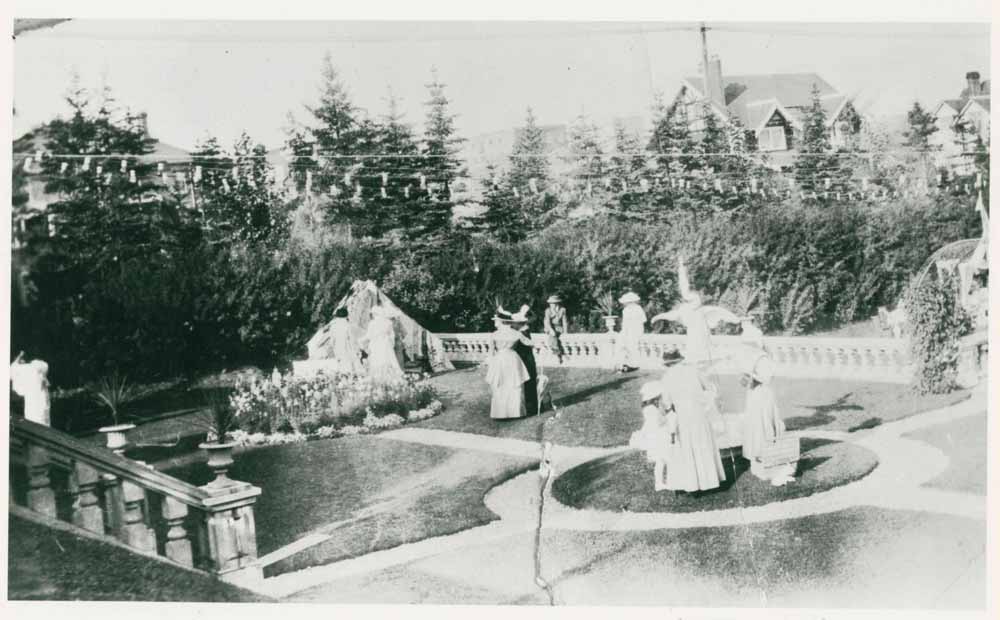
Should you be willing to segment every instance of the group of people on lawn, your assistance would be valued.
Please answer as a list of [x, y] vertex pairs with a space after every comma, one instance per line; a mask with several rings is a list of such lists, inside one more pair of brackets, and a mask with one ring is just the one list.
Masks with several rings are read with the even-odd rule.
[[[717, 362], [734, 361], [742, 370], [747, 393], [741, 433], [743, 456], [751, 461], [751, 472], [778, 485], [792, 481], [790, 469], [764, 469], [759, 459], [768, 444], [785, 434], [772, 387], [773, 363], [761, 344], [762, 334], [749, 317], [738, 317], [724, 308], [702, 304], [701, 296], [692, 289], [683, 260], [678, 260], [678, 279], [682, 301], [675, 308], [652, 319], [679, 322], [686, 327], [685, 354], [674, 348], [663, 353], [664, 374], [661, 380], [641, 386], [643, 425], [632, 437], [629, 445], [644, 451], [654, 466], [654, 488], [679, 492], [698, 492], [718, 488], [726, 478], [716, 436], [717, 430], [726, 428], [717, 406], [717, 389], [707, 374]], [[499, 308], [494, 319], [493, 354], [487, 361], [486, 381], [492, 391], [491, 418], [512, 419], [540, 413], [539, 404], [546, 391], [547, 377], [539, 375], [528, 325], [527, 304], [514, 314]], [[639, 343], [648, 321], [637, 294], [630, 292], [618, 299], [623, 304], [621, 329], [616, 342], [620, 373], [639, 369]], [[544, 321], [548, 349], [563, 363], [562, 335], [567, 331], [566, 311], [558, 296], [548, 297]], [[743, 327], [744, 346], [725, 358], [713, 358], [709, 331], [721, 322], [740, 323]]]

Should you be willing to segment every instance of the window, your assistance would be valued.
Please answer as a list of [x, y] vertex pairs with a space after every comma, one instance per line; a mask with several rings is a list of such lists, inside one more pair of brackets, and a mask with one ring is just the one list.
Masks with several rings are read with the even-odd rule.
[[784, 127], [780, 126], [766, 127], [759, 132], [758, 139], [758, 147], [760, 151], [780, 151], [787, 150], [787, 145]]

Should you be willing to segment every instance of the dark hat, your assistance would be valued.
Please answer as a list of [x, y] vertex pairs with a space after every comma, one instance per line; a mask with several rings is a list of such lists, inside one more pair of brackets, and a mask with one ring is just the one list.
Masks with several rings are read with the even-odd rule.
[[661, 359], [663, 364], [666, 366], [670, 366], [681, 362], [684, 358], [679, 349], [675, 346], [671, 346], [663, 351]]
[[346, 307], [338, 307], [334, 313], [334, 318], [344, 318], [348, 317], [348, 311]]

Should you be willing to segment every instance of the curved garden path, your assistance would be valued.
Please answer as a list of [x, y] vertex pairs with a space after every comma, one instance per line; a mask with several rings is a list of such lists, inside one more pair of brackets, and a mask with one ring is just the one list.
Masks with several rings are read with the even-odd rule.
[[[849, 484], [804, 497], [757, 506], [684, 513], [632, 513], [570, 508], [558, 502], [551, 493], [551, 482], [560, 474], [584, 462], [628, 449], [623, 447], [605, 449], [550, 445], [550, 461], [553, 471], [543, 495], [543, 529], [586, 531], [628, 531], [741, 525], [829, 513], [856, 506], [868, 506], [939, 513], [985, 521], [987, 500], [982, 496], [922, 487], [946, 470], [950, 460], [941, 450], [925, 442], [903, 437], [907, 433], [983, 413], [986, 409], [986, 391], [982, 386], [968, 399], [952, 406], [920, 414], [857, 433], [829, 431], [799, 431], [798, 436], [850, 442], [876, 453], [879, 464], [870, 474]], [[538, 528], [539, 471], [530, 471], [492, 489], [485, 498], [486, 505], [499, 516], [499, 521], [454, 534], [412, 543], [331, 564], [268, 578], [257, 590], [274, 597], [283, 597], [341, 578], [389, 568], [434, 555], [479, 545]], [[423, 428], [405, 428], [378, 435], [390, 439], [521, 456], [542, 457], [542, 448], [537, 442]]]

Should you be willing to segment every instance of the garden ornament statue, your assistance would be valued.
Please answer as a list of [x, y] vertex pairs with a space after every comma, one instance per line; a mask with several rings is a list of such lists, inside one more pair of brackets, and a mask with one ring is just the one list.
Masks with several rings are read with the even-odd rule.
[[50, 404], [49, 383], [47, 378], [48, 364], [41, 360], [35, 360], [26, 363], [21, 361], [24, 353], [20, 353], [11, 365], [11, 382], [13, 390], [24, 399], [24, 413], [26, 419], [43, 425], [50, 426]]
[[722, 322], [738, 324], [745, 321], [721, 306], [703, 305], [701, 295], [691, 287], [688, 271], [682, 257], [678, 257], [678, 284], [683, 301], [668, 312], [656, 315], [651, 320], [651, 324], [663, 320], [681, 323], [685, 327], [686, 333], [685, 357], [692, 363], [709, 361], [713, 358], [710, 347], [710, 330]]

